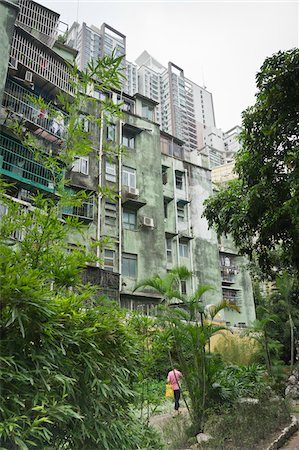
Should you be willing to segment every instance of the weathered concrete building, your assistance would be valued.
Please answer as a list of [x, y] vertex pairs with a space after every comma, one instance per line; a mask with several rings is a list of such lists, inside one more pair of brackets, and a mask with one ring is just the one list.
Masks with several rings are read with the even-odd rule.
[[[200, 284], [211, 284], [215, 290], [205, 294], [204, 300], [207, 304], [216, 303], [223, 298], [230, 298], [240, 304], [241, 314], [224, 312], [222, 319], [233, 324], [249, 324], [255, 317], [250, 279], [240, 257], [219, 247], [215, 233], [208, 229], [206, 220], [202, 218], [203, 202], [212, 192], [211, 172], [207, 158], [197, 150], [185, 152], [183, 140], [161, 131], [155, 115], [157, 102], [139, 94], [132, 96], [124, 95], [120, 92], [90, 92], [98, 101], [99, 111], [103, 99], [107, 96], [116, 103], [121, 103], [125, 114], [122, 120], [112, 120], [93, 130], [94, 150], [90, 155], [75, 159], [69, 177], [71, 190], [84, 189], [91, 195], [81, 207], [64, 208], [62, 216], [78, 216], [84, 225], [86, 245], [103, 237], [113, 238], [113, 245], [106, 245], [96, 250], [103, 263], [98, 267], [88, 267], [83, 278], [98, 286], [100, 291], [119, 301], [120, 305], [131, 310], [138, 309], [147, 314], [152, 312], [159, 301], [159, 296], [149, 290], [133, 292], [136, 283], [157, 273], [163, 276], [173, 267], [185, 265], [194, 273], [192, 279], [181, 286], [182, 293], [191, 295]], [[60, 148], [67, 119], [64, 111], [59, 109], [60, 121], [48, 118], [45, 111], [38, 110], [28, 99], [28, 94], [43, 97], [47, 102], [55, 100], [56, 94], [62, 90], [72, 95], [73, 86], [70, 82], [67, 62], [77, 55], [74, 50], [56, 41], [59, 15], [30, 0], [22, 0], [12, 39], [9, 64], [3, 59], [7, 78], [1, 107], [0, 172], [4, 177], [15, 182], [17, 187], [10, 194], [25, 204], [29, 201], [28, 193], [34, 194], [38, 191], [56, 197], [51, 172], [35, 159], [6, 126], [8, 116], [20, 117], [27, 128], [41, 140], [46, 150]], [[98, 185], [102, 187], [108, 186], [118, 193], [119, 197], [116, 202], [98, 192]], [[119, 156], [107, 157], [104, 145], [123, 146], [124, 150]], [[32, 8], [39, 20], [30, 20]]]

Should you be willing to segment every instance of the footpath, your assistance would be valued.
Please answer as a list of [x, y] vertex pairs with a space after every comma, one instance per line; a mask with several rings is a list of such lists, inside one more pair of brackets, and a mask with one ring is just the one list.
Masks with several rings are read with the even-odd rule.
[[[281, 450], [299, 450], [299, 431], [297, 431], [286, 443], [282, 448], [281, 446]], [[292, 415], [295, 415], [299, 423], [299, 413], [296, 413]]]

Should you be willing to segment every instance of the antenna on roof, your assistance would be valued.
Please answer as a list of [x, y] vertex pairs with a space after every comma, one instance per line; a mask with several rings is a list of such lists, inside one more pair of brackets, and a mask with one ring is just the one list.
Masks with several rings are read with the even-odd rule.
[[79, 1], [81, 0], [77, 0], [77, 11], [76, 18], [76, 22], [78, 22], [79, 12]]
[[203, 88], [205, 89], [208, 87], [205, 85], [204, 76], [204, 69], [202, 66], [202, 80]]

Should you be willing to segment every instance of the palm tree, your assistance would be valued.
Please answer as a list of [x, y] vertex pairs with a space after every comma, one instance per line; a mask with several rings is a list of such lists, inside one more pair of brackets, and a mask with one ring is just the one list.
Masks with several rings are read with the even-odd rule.
[[[210, 342], [213, 335], [227, 328], [213, 323], [215, 317], [223, 308], [239, 311], [239, 307], [231, 302], [224, 300], [218, 304], [205, 307], [201, 297], [208, 291], [214, 289], [208, 285], [198, 287], [192, 296], [186, 297], [180, 293], [180, 282], [191, 277], [192, 273], [185, 267], [179, 267], [172, 270], [163, 278], [157, 275], [142, 281], [136, 286], [134, 290], [146, 287], [150, 287], [160, 293], [162, 298], [161, 303], [165, 304], [161, 312], [164, 325], [171, 328], [172, 335], [179, 364], [183, 372], [185, 381], [189, 394], [191, 406], [190, 414], [195, 434], [202, 430], [206, 406], [213, 388], [213, 375], [212, 370], [215, 359], [210, 354], [206, 356], [206, 347]], [[180, 299], [179, 307], [169, 307], [173, 298]]]
[[294, 280], [293, 276], [286, 272], [281, 273], [276, 276], [276, 286], [281, 298], [280, 303], [285, 307], [288, 317], [290, 332], [291, 357], [290, 360], [291, 364], [291, 368], [293, 368], [294, 362], [295, 345], [294, 344], [294, 331], [295, 327], [292, 315], [292, 306], [291, 301], [293, 293]]
[[158, 273], [149, 278], [143, 280], [137, 283], [133, 291], [134, 292], [139, 289], [144, 288], [151, 288], [158, 292], [161, 296], [161, 303], [169, 304], [173, 298], [181, 299], [181, 295], [180, 291], [181, 281], [183, 281], [191, 278], [192, 274], [185, 266], [182, 266], [171, 269], [162, 279]]

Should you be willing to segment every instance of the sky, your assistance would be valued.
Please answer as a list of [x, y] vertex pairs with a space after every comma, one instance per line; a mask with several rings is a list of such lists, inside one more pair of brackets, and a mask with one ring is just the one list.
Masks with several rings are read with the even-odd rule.
[[103, 21], [127, 36], [127, 60], [133, 62], [145, 49], [164, 66], [170, 61], [182, 68], [186, 77], [196, 83], [207, 88], [213, 95], [216, 125], [225, 132], [236, 125], [241, 125], [241, 112], [255, 102], [255, 77], [265, 58], [280, 50], [283, 51], [299, 46], [299, 1], [219, 1], [190, 1], [186, 0], [176, 1], [143, 1], [59, 0], [36, 0], [40, 3], [61, 14], [60, 20], [71, 26], [74, 21], [83, 22], [100, 27]]

